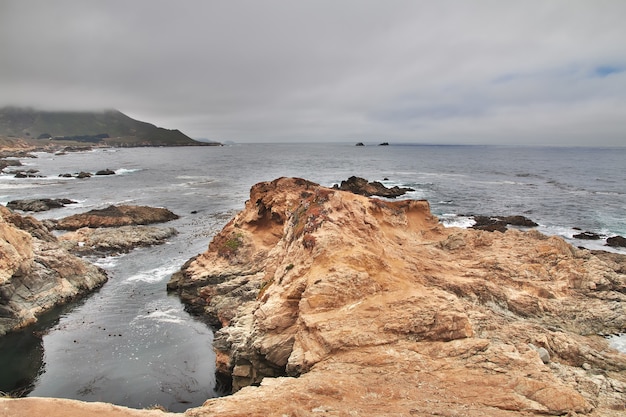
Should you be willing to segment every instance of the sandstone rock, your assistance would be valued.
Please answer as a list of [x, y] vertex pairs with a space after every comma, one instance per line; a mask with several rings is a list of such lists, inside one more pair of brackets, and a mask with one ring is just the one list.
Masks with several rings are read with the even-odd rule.
[[179, 218], [178, 216], [165, 208], [156, 208], [144, 206], [124, 206], [112, 206], [102, 209], [91, 210], [85, 213], [69, 216], [58, 220], [56, 228], [62, 230], [75, 230], [85, 227], [95, 228], [104, 227], [116, 227], [130, 225], [144, 225], [165, 222]]
[[67, 233], [59, 237], [59, 240], [67, 250], [73, 253], [81, 255], [91, 255], [95, 254], [104, 256], [106, 255], [126, 253], [137, 247], [144, 246], [150, 246], [164, 243], [168, 238], [177, 234], [176, 228], [162, 228], [147, 226], [123, 226], [115, 228], [81, 228], [76, 231]]
[[96, 289], [106, 281], [106, 276], [102, 270], [70, 254], [60, 246], [56, 238], [37, 220], [32, 217], [23, 217], [0, 206], [0, 335], [36, 322], [38, 316], [57, 305], [65, 303]]
[[[605, 339], [594, 335], [621, 332], [626, 326], [626, 278], [619, 262], [571, 247], [561, 238], [514, 230], [499, 234], [440, 226], [425, 201], [388, 202], [322, 187], [301, 179], [283, 178], [254, 186], [245, 208], [212, 240], [207, 251], [188, 262], [169, 284], [192, 310], [221, 328], [215, 333], [218, 372], [230, 375], [235, 396], [209, 400], [204, 406], [187, 412], [187, 416], [292, 415], [325, 412], [336, 415], [443, 415], [486, 416], [583, 414], [598, 416], [619, 416], [626, 401], [626, 356], [609, 348]], [[585, 363], [602, 373], [602, 382], [580, 367]]]
[[76, 202], [72, 200], [68, 199], [55, 199], [43, 198], [41, 199], [35, 199], [13, 200], [7, 203], [7, 208], [14, 210], [28, 211], [37, 212], [45, 211], [49, 210], [53, 208], [59, 208], [63, 207], [68, 204], [75, 204]]
[[357, 194], [368, 196], [378, 196], [390, 198], [395, 198], [404, 195], [407, 191], [415, 191], [410, 188], [403, 188], [396, 186], [389, 188], [385, 187], [382, 183], [374, 181], [375, 182], [369, 182], [365, 179], [353, 176], [347, 180], [342, 182], [339, 186], [335, 185], [335, 188], [345, 191], [348, 191]]

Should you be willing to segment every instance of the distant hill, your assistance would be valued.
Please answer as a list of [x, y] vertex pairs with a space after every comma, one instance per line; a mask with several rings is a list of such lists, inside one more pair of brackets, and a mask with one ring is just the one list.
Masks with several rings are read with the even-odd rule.
[[30, 108], [5, 107], [0, 109], [0, 136], [36, 139], [43, 141], [67, 141], [105, 144], [113, 146], [196, 146], [221, 145], [215, 142], [205, 143], [195, 141], [178, 130], [172, 130], [161, 128], [149, 123], [136, 120], [116, 110], [109, 110], [98, 112], [59, 111], [41, 111]]

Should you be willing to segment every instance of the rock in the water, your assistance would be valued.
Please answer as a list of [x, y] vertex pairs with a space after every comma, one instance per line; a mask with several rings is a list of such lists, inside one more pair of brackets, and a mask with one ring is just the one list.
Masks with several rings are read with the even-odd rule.
[[573, 238], [577, 239], [586, 240], [597, 240], [601, 239], [601, 236], [596, 233], [587, 231], [583, 231], [585, 232], [578, 233], [573, 235]]
[[4, 207], [0, 206], [0, 335], [13, 330], [32, 324], [37, 321], [37, 317], [56, 306], [65, 303], [96, 289], [106, 281], [107, 277], [102, 270], [70, 254], [60, 246], [56, 238], [37, 220], [30, 216], [24, 217], [12, 212]]
[[135, 248], [143, 246], [150, 246], [164, 243], [168, 238], [177, 234], [176, 229], [170, 227], [166, 228], [162, 228], [149, 226], [124, 226], [112, 228], [81, 228], [73, 232], [69, 232], [59, 237], [59, 239], [62, 243], [70, 252], [82, 255], [107, 255], [125, 253]]
[[385, 187], [382, 183], [376, 181], [372, 182], [368, 182], [366, 179], [353, 176], [347, 180], [341, 182], [341, 185], [335, 185], [334, 188], [366, 196], [378, 196], [390, 198], [395, 198], [403, 195], [410, 191], [414, 191], [414, 189], [408, 188], [403, 188], [396, 186], [389, 188]]
[[607, 238], [606, 242], [607, 246], [616, 247], [626, 247], [626, 238], [622, 237], [624, 236], [615, 236]]
[[46, 211], [55, 208], [59, 208], [63, 207], [68, 204], [75, 204], [76, 202], [72, 200], [68, 199], [55, 199], [44, 198], [40, 199], [32, 199], [14, 200], [7, 203], [7, 208], [14, 210], [28, 211], [37, 212]]
[[58, 220], [56, 228], [60, 230], [76, 230], [85, 227], [93, 228], [108, 227], [116, 227], [130, 225], [144, 225], [165, 222], [179, 218], [178, 216], [165, 208], [158, 208], [143, 206], [135, 206], [123, 205], [121, 206], [112, 206], [102, 209], [96, 209], [85, 213], [72, 215]]
[[86, 178], [90, 178], [92, 176], [91, 173], [86, 172], [82, 171], [76, 175], [76, 178], [82, 179]]
[[488, 216], [473, 216], [475, 223], [471, 228], [479, 230], [504, 232], [508, 229], [507, 226], [509, 225], [521, 227], [536, 227], [538, 224], [522, 215], [514, 215], [512, 216], [496, 216], [492, 217]]
[[95, 175], [102, 176], [110, 175], [114, 175], [115, 173], [115, 171], [107, 168], [108, 169], [102, 170], [100, 170], [95, 173]]

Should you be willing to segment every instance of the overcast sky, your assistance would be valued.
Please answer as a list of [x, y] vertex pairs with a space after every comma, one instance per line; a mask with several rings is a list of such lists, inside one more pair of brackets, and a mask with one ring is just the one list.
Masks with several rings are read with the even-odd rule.
[[115, 108], [135, 118], [168, 128], [177, 128], [192, 137], [241, 142], [303, 141], [522, 144], [626, 145], [626, 0], [425, 1], [363, 0], [298, 1], [122, 0], [0, 0], [0, 104], [71, 110]]

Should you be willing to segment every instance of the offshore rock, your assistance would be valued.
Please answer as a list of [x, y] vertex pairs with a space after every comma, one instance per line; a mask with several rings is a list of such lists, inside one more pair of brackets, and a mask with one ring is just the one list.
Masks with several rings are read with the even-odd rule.
[[102, 209], [91, 210], [85, 213], [72, 215], [58, 220], [55, 228], [61, 230], [76, 230], [85, 227], [93, 228], [106, 227], [117, 227], [131, 225], [143, 225], [166, 222], [180, 217], [165, 208], [158, 208], [142, 206], [121, 205], [123, 206], [112, 206]]
[[357, 194], [368, 196], [379, 196], [389, 198], [396, 198], [405, 194], [410, 191], [415, 191], [411, 188], [403, 188], [396, 186], [389, 188], [377, 181], [369, 182], [366, 179], [354, 176], [351, 176], [348, 180], [342, 181], [340, 185], [335, 185], [334, 188], [344, 191], [348, 191]]
[[64, 247], [69, 251], [75, 254], [83, 256], [88, 255], [99, 255], [104, 256], [115, 255], [128, 252], [133, 249], [139, 247], [156, 245], [164, 243], [167, 239], [177, 234], [177, 230], [171, 227], [163, 228], [148, 226], [123, 226], [114, 228], [81, 228], [76, 231], [66, 233], [60, 236], [59, 240]]
[[220, 328], [214, 337], [218, 372], [231, 376], [234, 396], [208, 400], [203, 407], [187, 411], [187, 416], [306, 415], [322, 412], [338, 415], [444, 415], [489, 416], [582, 414], [596, 416], [622, 416], [626, 402], [626, 355], [612, 349], [599, 334], [623, 332], [626, 327], [626, 279], [621, 258], [603, 258], [571, 246], [560, 238], [515, 230], [498, 233], [443, 227], [430, 212], [427, 201], [383, 201], [323, 187], [302, 179], [282, 178], [253, 186], [247, 205], [211, 242], [207, 251], [188, 262], [169, 284], [192, 310]]
[[65, 303], [90, 292], [102, 285], [108, 279], [102, 270], [70, 254], [62, 248], [57, 240], [42, 223], [30, 216], [21, 216], [0, 205], [0, 335], [13, 330], [35, 323], [38, 316], [58, 305]]
[[63, 207], [68, 204], [74, 204], [77, 202], [69, 199], [58, 199], [42, 198], [40, 199], [33, 199], [13, 200], [7, 203], [7, 208], [14, 210], [37, 212], [46, 211], [55, 208], [59, 208]]

